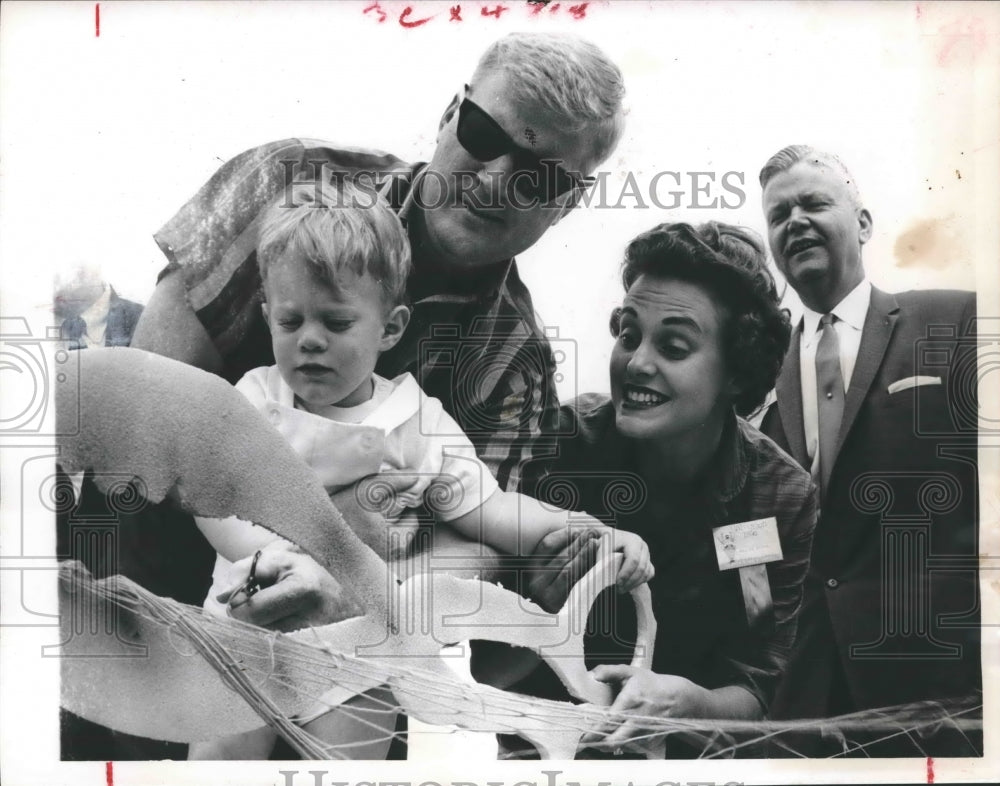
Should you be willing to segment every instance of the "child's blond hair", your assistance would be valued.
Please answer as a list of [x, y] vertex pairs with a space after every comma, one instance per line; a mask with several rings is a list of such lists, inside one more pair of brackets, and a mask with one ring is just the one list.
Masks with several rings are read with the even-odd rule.
[[268, 210], [263, 219], [257, 250], [258, 265], [265, 290], [269, 271], [275, 262], [291, 250], [307, 261], [318, 278], [336, 291], [346, 269], [358, 276], [369, 275], [378, 282], [382, 290], [386, 307], [391, 308], [405, 301], [407, 279], [412, 265], [407, 235], [399, 219], [385, 201], [376, 194], [363, 191], [346, 181], [336, 186], [323, 182], [296, 183], [291, 186], [288, 194]]

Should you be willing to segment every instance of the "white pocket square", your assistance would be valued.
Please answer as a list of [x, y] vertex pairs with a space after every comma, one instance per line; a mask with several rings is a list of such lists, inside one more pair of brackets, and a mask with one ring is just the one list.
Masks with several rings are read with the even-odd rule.
[[887, 389], [889, 394], [893, 394], [901, 391], [920, 386], [931, 385], [941, 385], [942, 381], [940, 377], [936, 376], [912, 376], [897, 381], [889, 385]]

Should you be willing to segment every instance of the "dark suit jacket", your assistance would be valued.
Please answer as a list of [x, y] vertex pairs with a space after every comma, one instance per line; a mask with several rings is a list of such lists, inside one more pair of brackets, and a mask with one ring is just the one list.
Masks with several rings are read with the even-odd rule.
[[[143, 309], [141, 304], [119, 297], [112, 288], [110, 295], [109, 307], [105, 331], [105, 346], [129, 346], [137, 323]], [[72, 348], [80, 348], [80, 340], [86, 329], [83, 319], [79, 317], [72, 317], [66, 319], [62, 324], [60, 331], [62, 339], [70, 342]]]
[[[795, 652], [771, 709], [774, 718], [815, 717], [918, 700], [965, 696], [981, 689], [976, 559], [978, 527], [976, 440], [977, 414], [974, 323], [975, 293], [951, 291], [915, 291], [891, 295], [874, 288], [846, 401], [837, 454], [828, 487], [823, 492]], [[799, 352], [801, 326], [792, 336], [791, 347], [776, 386], [777, 402], [767, 413], [760, 429], [808, 468], [802, 413]]]

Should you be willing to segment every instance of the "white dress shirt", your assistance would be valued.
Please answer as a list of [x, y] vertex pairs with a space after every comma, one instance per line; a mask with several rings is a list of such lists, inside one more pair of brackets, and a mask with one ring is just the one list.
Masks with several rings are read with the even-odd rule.
[[[807, 450], [810, 461], [810, 471], [815, 479], [819, 472], [817, 383], [815, 362], [817, 347], [821, 333], [820, 322], [823, 315], [804, 306], [800, 344], [800, 366], [803, 409], [803, 421]], [[849, 387], [861, 342], [863, 328], [871, 297], [871, 283], [865, 278], [838, 304], [831, 310], [836, 319], [833, 324], [839, 338], [840, 360], [845, 392]]]
[[103, 347], [105, 343], [106, 326], [109, 313], [111, 292], [110, 287], [105, 286], [104, 291], [94, 303], [81, 313], [81, 317], [87, 327], [83, 336], [88, 347]]

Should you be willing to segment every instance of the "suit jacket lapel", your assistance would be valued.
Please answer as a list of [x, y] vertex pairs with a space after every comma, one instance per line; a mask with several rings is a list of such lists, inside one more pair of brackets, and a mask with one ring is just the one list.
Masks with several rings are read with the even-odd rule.
[[810, 464], [806, 447], [802, 406], [800, 359], [800, 340], [802, 327], [800, 323], [793, 332], [789, 349], [775, 387], [778, 407], [782, 425], [788, 444], [790, 454], [802, 466], [808, 469]]
[[859, 412], [861, 405], [866, 397], [883, 359], [898, 317], [899, 308], [894, 296], [872, 287], [871, 300], [863, 329], [861, 341], [849, 388], [845, 400], [844, 412], [837, 444], [837, 456]]
[[131, 336], [134, 324], [130, 325], [130, 315], [123, 301], [112, 288], [105, 328], [105, 346], [109, 347], [116, 346], [128, 346], [131, 340]]

